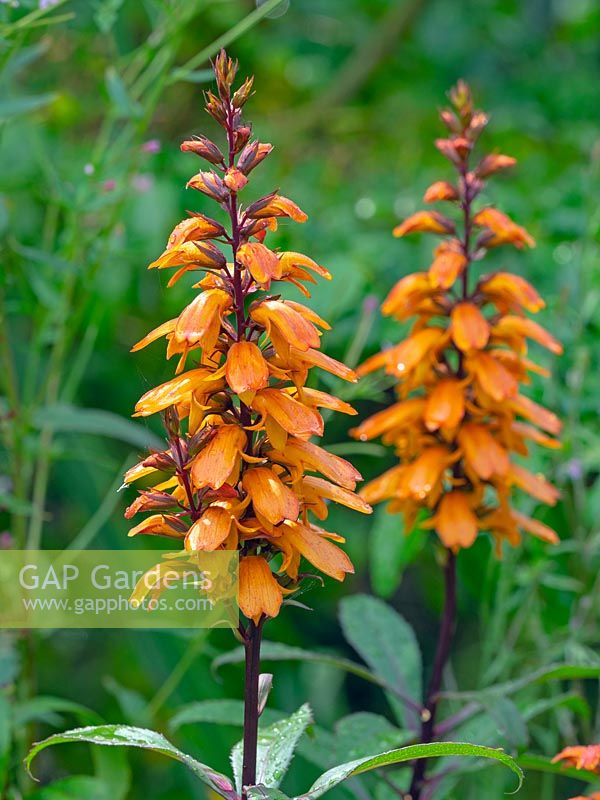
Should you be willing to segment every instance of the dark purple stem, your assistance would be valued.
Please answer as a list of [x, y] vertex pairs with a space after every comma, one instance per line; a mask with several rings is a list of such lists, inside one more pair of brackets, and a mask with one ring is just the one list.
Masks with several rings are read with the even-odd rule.
[[[447, 550], [446, 564], [444, 568], [445, 592], [444, 609], [439, 634], [433, 670], [427, 693], [427, 700], [422, 713], [422, 721], [420, 739], [421, 744], [431, 743], [434, 739], [434, 730], [438, 701], [438, 696], [441, 686], [444, 668], [448, 660], [454, 631], [456, 614], [456, 556], [451, 550]], [[423, 786], [427, 759], [418, 759], [415, 763], [409, 791], [406, 800], [419, 800]]]
[[[259, 711], [258, 707], [260, 666], [260, 651], [263, 620], [256, 624], [251, 620], [246, 628], [244, 637], [245, 657], [244, 727], [243, 748], [242, 787], [256, 785], [257, 749]], [[246, 797], [245, 790], [242, 797]]]

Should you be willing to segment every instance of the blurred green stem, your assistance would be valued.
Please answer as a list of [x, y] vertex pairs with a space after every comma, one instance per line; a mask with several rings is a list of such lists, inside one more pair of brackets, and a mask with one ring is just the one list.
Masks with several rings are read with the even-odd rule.
[[181, 658], [170, 674], [162, 684], [154, 696], [149, 702], [145, 710], [152, 720], [177, 688], [187, 672], [204, 648], [208, 634], [208, 630], [201, 630], [191, 644], [185, 650]]

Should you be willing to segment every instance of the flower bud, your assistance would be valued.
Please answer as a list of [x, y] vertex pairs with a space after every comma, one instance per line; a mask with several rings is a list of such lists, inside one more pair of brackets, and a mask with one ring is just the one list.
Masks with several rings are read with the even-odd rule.
[[227, 117], [227, 111], [224, 103], [209, 90], [205, 94], [205, 110], [222, 126], [226, 123]]
[[450, 100], [462, 118], [465, 119], [469, 117], [472, 113], [472, 97], [470, 89], [464, 80], [459, 79], [455, 87], [452, 88], [449, 93]]
[[441, 120], [451, 133], [459, 133], [461, 130], [461, 126], [458, 120], [453, 112], [447, 109], [443, 109], [439, 115]]
[[463, 161], [455, 146], [453, 139], [436, 139], [435, 144], [436, 148], [447, 158], [456, 165], [458, 165]]
[[233, 192], [237, 192], [244, 188], [248, 181], [246, 177], [240, 170], [235, 167], [231, 167], [225, 172], [224, 181], [225, 185]]
[[489, 121], [489, 116], [482, 112], [478, 111], [474, 113], [470, 122], [468, 132], [472, 140], [476, 140], [482, 131], [487, 125]]
[[230, 90], [236, 75], [238, 67], [237, 61], [233, 61], [226, 53], [223, 48], [216, 58], [214, 64], [214, 70], [220, 97], [228, 98], [230, 94]]
[[153, 453], [145, 459], [142, 463], [144, 467], [151, 467], [163, 471], [173, 471], [175, 467], [175, 464], [172, 457], [166, 452], [156, 452], [158, 453]]
[[234, 130], [234, 152], [238, 154], [247, 143], [250, 138], [252, 131], [251, 125], [241, 125]]
[[215, 172], [199, 172], [188, 181], [187, 186], [198, 190], [219, 202], [223, 202], [229, 198], [229, 192], [222, 180]]
[[237, 164], [238, 169], [246, 175], [247, 175], [267, 157], [271, 153], [273, 149], [272, 145], [264, 143], [264, 144], [257, 141], [253, 141], [245, 146], [239, 156]]
[[429, 186], [424, 195], [424, 202], [430, 203], [440, 201], [452, 201], [458, 199], [459, 196], [456, 188], [446, 181], [438, 181]]
[[217, 145], [207, 138], [203, 136], [197, 136], [190, 140], [186, 140], [181, 144], [180, 148], [182, 152], [192, 152], [213, 164], [219, 164], [223, 163], [224, 157]]
[[248, 77], [240, 87], [235, 92], [232, 98], [232, 103], [235, 108], [241, 108], [247, 101], [251, 93], [254, 77]]
[[476, 175], [480, 178], [484, 178], [501, 170], [509, 168], [516, 164], [516, 159], [502, 154], [489, 154], [482, 159], [475, 171]]

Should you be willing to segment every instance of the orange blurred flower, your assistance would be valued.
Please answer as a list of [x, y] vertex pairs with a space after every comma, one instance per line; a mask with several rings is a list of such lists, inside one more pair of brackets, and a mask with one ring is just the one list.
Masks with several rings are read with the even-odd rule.
[[[590, 745], [586, 746], [570, 746], [565, 748], [552, 759], [552, 763], [564, 762], [564, 766], [595, 773], [600, 775], [600, 745]], [[570, 800], [600, 800], [600, 792], [594, 792], [589, 795], [570, 798]]]
[[214, 64], [218, 95], [208, 91], [206, 109], [226, 132], [225, 150], [201, 135], [183, 143], [181, 149], [207, 160], [212, 167], [193, 176], [187, 184], [212, 199], [222, 211], [225, 224], [194, 211], [174, 228], [164, 252], [149, 267], [175, 270], [169, 287], [189, 273], [206, 272], [192, 287], [200, 290], [178, 317], [161, 324], [133, 347], [134, 352], [164, 337], [167, 343], [167, 358], [177, 354], [176, 377], [146, 392], [135, 407], [138, 417], [163, 412], [168, 436], [168, 449], [150, 455], [125, 473], [127, 485], [143, 478], [145, 487], [125, 513], [128, 518], [142, 510], [153, 514], [130, 531], [130, 535], [149, 534], [178, 539], [188, 551], [239, 550], [239, 604], [242, 612], [256, 623], [279, 612], [284, 597], [297, 589], [302, 578], [301, 559], [340, 581], [354, 568], [339, 544], [344, 538], [323, 529], [310, 518], [326, 519], [330, 500], [367, 514], [372, 508], [352, 491], [361, 477], [352, 465], [308, 440], [323, 433], [322, 407], [354, 415], [352, 407], [337, 398], [305, 386], [310, 369], [317, 366], [349, 381], [357, 380], [351, 369], [320, 352], [321, 334], [330, 326], [305, 305], [273, 294], [273, 283], [288, 282], [310, 297], [306, 283], [315, 283], [314, 274], [329, 280], [329, 272], [304, 254], [274, 250], [264, 243], [268, 231], [276, 231], [279, 217], [303, 223], [307, 216], [294, 202], [276, 192], [243, 205], [239, 194], [247, 191], [248, 175], [272, 150], [271, 145], [250, 140], [251, 128], [243, 121], [241, 109], [250, 94], [251, 80], [232, 92], [237, 66], [223, 51]]
[[520, 249], [536, 244], [529, 232], [492, 206], [475, 207], [488, 177], [515, 164], [513, 157], [493, 153], [475, 161], [472, 152], [487, 121], [486, 115], [473, 109], [469, 88], [461, 81], [450, 94], [453, 108], [440, 114], [449, 131], [448, 138], [438, 140], [435, 145], [456, 169], [456, 181], [436, 181], [426, 190], [425, 203], [444, 202], [456, 211], [448, 216], [437, 211], [417, 211], [393, 230], [396, 237], [424, 231], [444, 237], [435, 249], [430, 269], [401, 277], [382, 304], [382, 313], [401, 322], [416, 319], [406, 339], [367, 359], [358, 372], [363, 375], [382, 369], [396, 380], [398, 402], [361, 423], [352, 434], [361, 441], [381, 437], [384, 443], [394, 447], [401, 463], [368, 484], [360, 494], [370, 503], [389, 501], [389, 511], [403, 513], [409, 531], [421, 510], [429, 514], [424, 526], [434, 528], [444, 544], [455, 551], [472, 545], [482, 530], [494, 535], [499, 551], [503, 540], [516, 544], [523, 530], [545, 541], [557, 542], [557, 536], [549, 527], [516, 511], [510, 503], [514, 488], [522, 489], [541, 502], [555, 504], [559, 492], [545, 479], [515, 462], [513, 454], [527, 456], [531, 442], [558, 448], [559, 418], [520, 393], [520, 385], [529, 383], [529, 372], [548, 373], [527, 358], [529, 339], [559, 355], [562, 345], [547, 331], [525, 315], [545, 307], [542, 298], [524, 278], [504, 271], [473, 275], [475, 269], [490, 249], [509, 244]]
[[552, 763], [564, 762], [564, 766], [573, 767], [576, 769], [585, 770], [600, 774], [600, 745], [589, 745], [585, 746], [570, 746], [565, 748], [552, 759]]

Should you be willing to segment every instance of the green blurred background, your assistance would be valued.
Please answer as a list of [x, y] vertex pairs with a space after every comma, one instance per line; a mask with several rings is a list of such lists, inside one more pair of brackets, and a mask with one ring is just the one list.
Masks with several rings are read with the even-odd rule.
[[[536, 358], [554, 370], [551, 380], [535, 379], [529, 393], [566, 419], [563, 451], [533, 455], [534, 466], [560, 485], [564, 499], [550, 511], [524, 499], [521, 507], [556, 528], [564, 543], [553, 549], [529, 539], [497, 563], [485, 537], [460, 558], [459, 628], [447, 686], [470, 689], [513, 678], [554, 661], [597, 665], [600, 486], [598, 303], [599, 298], [600, 8], [593, 0], [286, 0], [267, 16], [249, 0], [80, 0], [34, 3], [0, 2], [0, 235], [2, 244], [0, 405], [3, 439], [0, 466], [0, 545], [5, 546], [132, 548], [122, 516], [128, 493], [116, 494], [122, 472], [160, 431], [157, 420], [128, 421], [140, 394], [173, 374], [158, 345], [131, 356], [128, 348], [151, 328], [175, 315], [191, 296], [184, 280], [167, 292], [165, 275], [145, 271], [186, 209], [210, 211], [210, 201], [184, 188], [198, 161], [179, 152], [179, 141], [195, 132], [217, 133], [202, 109], [208, 62], [224, 35], [244, 74], [255, 74], [256, 94], [246, 108], [256, 135], [276, 148], [249, 185], [257, 196], [278, 186], [310, 215], [307, 225], [282, 224], [272, 242], [308, 254], [333, 272], [333, 282], [316, 288], [312, 304], [334, 325], [324, 344], [330, 355], [355, 361], [404, 333], [372, 311], [397, 279], [428, 266], [432, 240], [395, 241], [390, 232], [399, 219], [417, 209], [428, 183], [449, 176], [449, 167], [433, 146], [447, 89], [461, 76], [471, 83], [478, 104], [492, 114], [485, 145], [518, 158], [518, 168], [491, 183], [487, 197], [532, 232], [539, 246], [527, 254], [502, 249], [490, 256], [490, 266], [512, 268], [532, 281], [548, 301], [538, 319], [566, 344], [563, 359]], [[225, 666], [217, 680], [209, 668], [214, 656], [235, 646], [231, 635], [65, 631], [23, 642], [6, 636], [0, 654], [0, 679], [7, 689], [68, 698], [91, 707], [109, 721], [125, 720], [163, 728], [179, 707], [198, 699], [242, 696], [241, 667]], [[391, 602], [415, 627], [427, 664], [431, 664], [442, 592], [437, 541], [425, 531], [404, 539], [400, 522], [380, 511], [372, 519], [335, 509], [331, 527], [346, 536], [357, 575], [306, 596], [313, 612], [290, 608], [268, 626], [266, 638], [355, 658], [342, 636], [336, 617], [337, 601], [348, 593], [371, 592]], [[319, 725], [330, 730], [343, 713], [366, 711], [391, 716], [382, 692], [329, 666], [279, 663], [270, 705], [288, 712], [309, 699]], [[506, 712], [483, 742], [550, 756], [566, 742], [593, 741], [597, 720], [565, 707], [534, 719], [524, 743], [511, 740], [517, 721]], [[181, 766], [134, 755], [130, 798], [200, 796]], [[207, 724], [181, 727], [175, 739], [222, 771], [240, 729]], [[348, 443], [348, 419], [331, 416], [325, 441], [371, 477], [394, 461], [383, 449]], [[465, 778], [448, 798], [498, 798], [509, 784], [497, 768]], [[72, 746], [39, 762], [44, 780], [87, 769], [88, 751]], [[563, 778], [531, 773], [519, 798], [566, 798], [579, 787]], [[365, 416], [386, 399], [386, 388], [373, 382], [349, 390], [324, 379], [320, 388], [342, 390]], [[300, 755], [285, 786], [291, 791], [305, 789], [320, 770]], [[38, 737], [73, 721], [55, 714], [42, 718], [33, 732]], [[568, 686], [596, 708], [597, 685]], [[378, 799], [395, 796], [387, 785], [366, 786]], [[539, 689], [530, 699], [551, 698], [556, 687]]]

